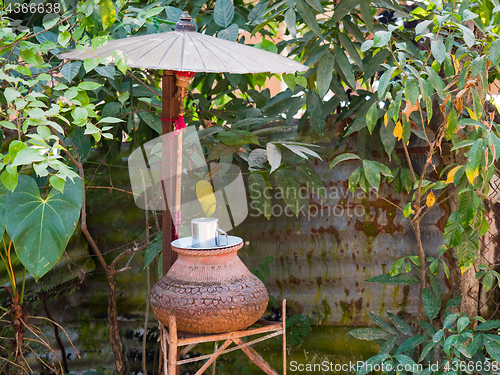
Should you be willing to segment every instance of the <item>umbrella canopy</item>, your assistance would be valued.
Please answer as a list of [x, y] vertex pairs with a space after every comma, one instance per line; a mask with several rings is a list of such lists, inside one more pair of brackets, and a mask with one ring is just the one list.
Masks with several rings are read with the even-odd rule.
[[[88, 58], [106, 57], [111, 56], [113, 51], [122, 51], [127, 57], [127, 64], [131, 67], [180, 71], [201, 72], [223, 72], [239, 74], [268, 72], [275, 73], [293, 73], [297, 71], [306, 71], [308, 67], [284, 56], [239, 43], [194, 32], [188, 28], [185, 30], [131, 37], [110, 41], [105, 46], [94, 50], [90, 48], [85, 51], [74, 50], [58, 55], [62, 58], [81, 60]], [[191, 20], [190, 16], [186, 12], [181, 21]]]
[[[90, 48], [85, 51], [74, 50], [57, 55], [61, 58], [79, 60], [112, 56], [113, 51], [120, 51], [124, 53], [129, 67], [156, 69], [164, 70], [162, 88], [163, 98], [162, 133], [166, 134], [173, 131], [173, 121], [176, 120], [176, 130], [184, 128], [183, 111], [183, 100], [189, 79], [194, 72], [220, 72], [237, 74], [256, 73], [293, 73], [299, 71], [306, 71], [308, 67], [286, 57], [250, 46], [194, 32], [195, 26], [188, 13], [184, 12], [176, 26], [175, 31], [164, 33], [130, 37], [111, 41], [96, 50]], [[178, 236], [180, 232], [181, 216], [181, 186], [183, 138], [182, 132], [176, 132], [175, 139], [177, 150], [177, 161], [167, 162], [168, 157], [175, 158], [168, 146], [169, 142], [163, 143], [163, 175], [169, 175], [169, 168], [176, 167], [175, 188], [172, 182], [163, 187], [163, 191], [175, 191], [175, 202], [173, 216], [166, 208], [163, 212], [162, 220], [163, 236], [163, 272], [166, 273], [175, 259], [170, 248], [170, 242], [172, 238], [172, 217]], [[180, 99], [175, 97], [176, 84], [180, 87]], [[163, 201], [174, 201], [165, 196]], [[189, 72], [185, 78], [183, 72]]]

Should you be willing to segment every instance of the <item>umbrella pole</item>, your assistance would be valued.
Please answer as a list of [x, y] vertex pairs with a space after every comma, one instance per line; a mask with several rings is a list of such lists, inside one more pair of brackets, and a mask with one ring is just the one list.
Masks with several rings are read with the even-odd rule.
[[175, 201], [174, 216], [173, 220], [175, 228], [175, 234], [176, 238], [180, 238], [180, 230], [182, 219], [181, 206], [182, 166], [183, 160], [182, 156], [183, 148], [183, 130], [186, 126], [184, 122], [184, 101], [187, 96], [187, 90], [192, 77], [195, 74], [191, 72], [175, 72], [177, 90], [176, 97], [178, 98], [179, 112], [178, 121], [176, 121], [177, 147], [176, 164], [175, 187]]
[[181, 218], [181, 193], [182, 171], [182, 155], [183, 147], [182, 143], [183, 139], [183, 133], [181, 130], [178, 134], [177, 158], [176, 166], [177, 170], [176, 172], [175, 201], [174, 223], [175, 229], [176, 237], [180, 239], [180, 227], [182, 219]]
[[[174, 228], [170, 211], [168, 207], [167, 196], [166, 192], [171, 192], [174, 187], [172, 178], [162, 178], [162, 184], [164, 203], [164, 209], [162, 213], [163, 249], [162, 255], [163, 275], [165, 275], [177, 258], [176, 253], [171, 250], [171, 243], [173, 239], [174, 232]], [[179, 115], [179, 104], [176, 95], [177, 88], [175, 75], [173, 71], [168, 70], [164, 70], [162, 80], [162, 119], [176, 119]], [[162, 121], [162, 133], [167, 134], [174, 131], [174, 121]], [[167, 142], [163, 142], [163, 161], [168, 160], [170, 151]], [[163, 168], [164, 176], [172, 176], [168, 169], [173, 166], [164, 163]]]

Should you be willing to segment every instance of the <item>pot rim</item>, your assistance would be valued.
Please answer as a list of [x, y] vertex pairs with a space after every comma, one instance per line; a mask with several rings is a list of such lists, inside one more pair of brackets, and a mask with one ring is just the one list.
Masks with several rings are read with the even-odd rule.
[[193, 249], [183, 248], [177, 247], [172, 244], [172, 250], [179, 254], [194, 256], [211, 256], [227, 254], [231, 253], [236, 252], [243, 247], [243, 239], [241, 242], [235, 245], [226, 247], [219, 248], [205, 249], [199, 250], [201, 249]]

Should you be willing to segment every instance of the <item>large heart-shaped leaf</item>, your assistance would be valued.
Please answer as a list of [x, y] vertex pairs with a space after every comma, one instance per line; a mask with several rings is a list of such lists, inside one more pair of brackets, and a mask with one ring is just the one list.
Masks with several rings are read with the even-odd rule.
[[17, 255], [22, 263], [37, 281], [55, 265], [65, 249], [78, 221], [83, 200], [83, 184], [79, 178], [72, 182], [70, 180], [66, 181], [63, 194], [53, 188], [45, 199], [41, 197], [39, 188], [32, 177], [20, 175], [18, 184], [13, 193], [8, 192], [5, 208], [6, 230], [13, 240]]
[[5, 218], [6, 217], [5, 213], [5, 209], [7, 194], [7, 189], [1, 182], [0, 184], [0, 238], [2, 238], [5, 230], [6, 221]]

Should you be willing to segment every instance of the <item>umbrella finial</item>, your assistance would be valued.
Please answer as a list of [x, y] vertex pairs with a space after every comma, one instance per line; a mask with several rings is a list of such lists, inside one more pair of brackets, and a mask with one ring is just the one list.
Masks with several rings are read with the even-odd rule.
[[179, 21], [176, 23], [175, 30], [176, 31], [190, 32], [194, 32], [195, 30], [195, 25], [192, 21], [192, 18], [186, 10], [181, 16]]

